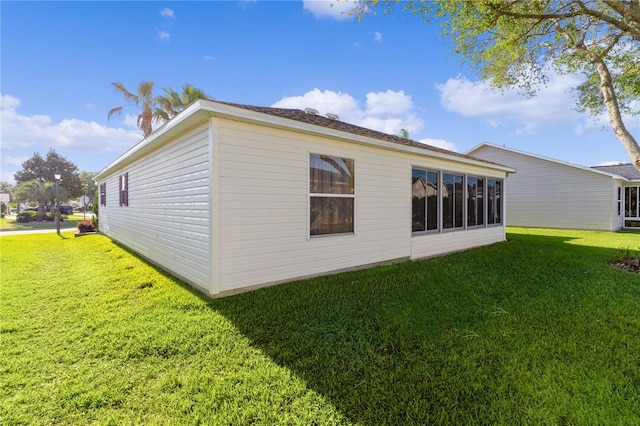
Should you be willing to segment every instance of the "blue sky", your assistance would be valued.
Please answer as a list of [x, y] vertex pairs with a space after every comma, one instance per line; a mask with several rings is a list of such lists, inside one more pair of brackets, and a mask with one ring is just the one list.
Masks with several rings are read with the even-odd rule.
[[[265, 106], [318, 109], [322, 113], [336, 113], [341, 120], [395, 134], [405, 127], [412, 138], [463, 153], [482, 142], [489, 142], [587, 166], [611, 162], [628, 162], [628, 156], [610, 130], [605, 116], [595, 119], [574, 112], [571, 95], [565, 91], [578, 80], [576, 76], [551, 76], [550, 84], [531, 100], [512, 92], [494, 93], [450, 50], [449, 41], [438, 36], [439, 28], [406, 14], [368, 16], [361, 22], [342, 13], [348, 6], [321, 1], [135, 2], [0, 2], [1, 23], [1, 180], [10, 182], [23, 161], [37, 151], [44, 156], [51, 147], [84, 170], [97, 172], [141, 139], [141, 133], [135, 126], [136, 109], [126, 105], [110, 83], [118, 81], [133, 91], [141, 80], [155, 81], [158, 95], [167, 87], [179, 90], [187, 82], [219, 100]], [[626, 120], [635, 139], [640, 139], [640, 116]], [[115, 106], [125, 106], [123, 117], [107, 120], [107, 112]]]

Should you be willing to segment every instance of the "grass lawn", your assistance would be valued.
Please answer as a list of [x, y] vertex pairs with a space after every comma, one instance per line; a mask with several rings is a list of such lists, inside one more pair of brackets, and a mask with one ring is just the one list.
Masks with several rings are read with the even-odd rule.
[[98, 234], [74, 239], [72, 233], [0, 237], [2, 278], [0, 290], [0, 416], [3, 425], [32, 424], [204, 424], [216, 425], [445, 424], [638, 424], [640, 417], [640, 275], [607, 266], [607, 262], [628, 248], [637, 251], [640, 246], [640, 234], [510, 229], [509, 241], [440, 258], [388, 266], [291, 283], [223, 299], [209, 300]]
[[[36, 221], [25, 223], [17, 223], [14, 215], [13, 217], [0, 219], [0, 231], [28, 230], [41, 229], [55, 229], [56, 225], [55, 221]], [[82, 214], [68, 215], [61, 224], [61, 227], [75, 227], [77, 222], [85, 220]], [[87, 215], [87, 220], [90, 220], [91, 215]]]

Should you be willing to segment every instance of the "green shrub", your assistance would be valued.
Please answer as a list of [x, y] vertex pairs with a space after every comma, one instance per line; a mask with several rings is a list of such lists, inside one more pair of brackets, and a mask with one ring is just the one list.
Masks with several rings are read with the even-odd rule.
[[23, 213], [19, 213], [16, 218], [16, 222], [21, 223], [27, 223], [33, 220], [34, 220], [34, 216], [30, 213], [32, 212], [21, 212]]
[[[45, 221], [55, 221], [55, 213], [45, 213], [44, 218]], [[60, 222], [64, 222], [64, 220], [66, 216], [60, 215]]]

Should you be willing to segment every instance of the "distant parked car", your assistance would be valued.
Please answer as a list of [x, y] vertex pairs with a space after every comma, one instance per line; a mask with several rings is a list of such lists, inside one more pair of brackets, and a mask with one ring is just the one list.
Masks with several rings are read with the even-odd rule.
[[59, 206], [60, 213], [63, 214], [68, 215], [72, 215], [73, 213], [73, 207], [71, 206]]

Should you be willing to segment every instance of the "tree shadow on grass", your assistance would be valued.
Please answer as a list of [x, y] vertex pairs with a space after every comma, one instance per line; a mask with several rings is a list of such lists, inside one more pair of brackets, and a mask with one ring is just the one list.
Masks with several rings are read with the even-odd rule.
[[[562, 340], [580, 325], [575, 322], [596, 322], [602, 313], [589, 306], [589, 297], [613, 298], [600, 306], [604, 310], [619, 297], [619, 288], [631, 277], [613, 274], [606, 263], [617, 250], [565, 244], [571, 237], [514, 236], [511, 241], [427, 261], [411, 262], [286, 284], [211, 302], [211, 306], [233, 322], [236, 327], [276, 363], [296, 373], [309, 387], [326, 397], [351, 421], [364, 424], [507, 423], [535, 420], [531, 413], [532, 390], [522, 390], [524, 377], [533, 369], [540, 367], [542, 374], [555, 374], [544, 367], [561, 351]], [[554, 413], [560, 407], [550, 407], [545, 421], [561, 421]], [[571, 308], [580, 310], [583, 303], [587, 317], [572, 318]], [[634, 290], [637, 298], [640, 281], [635, 281]]]

